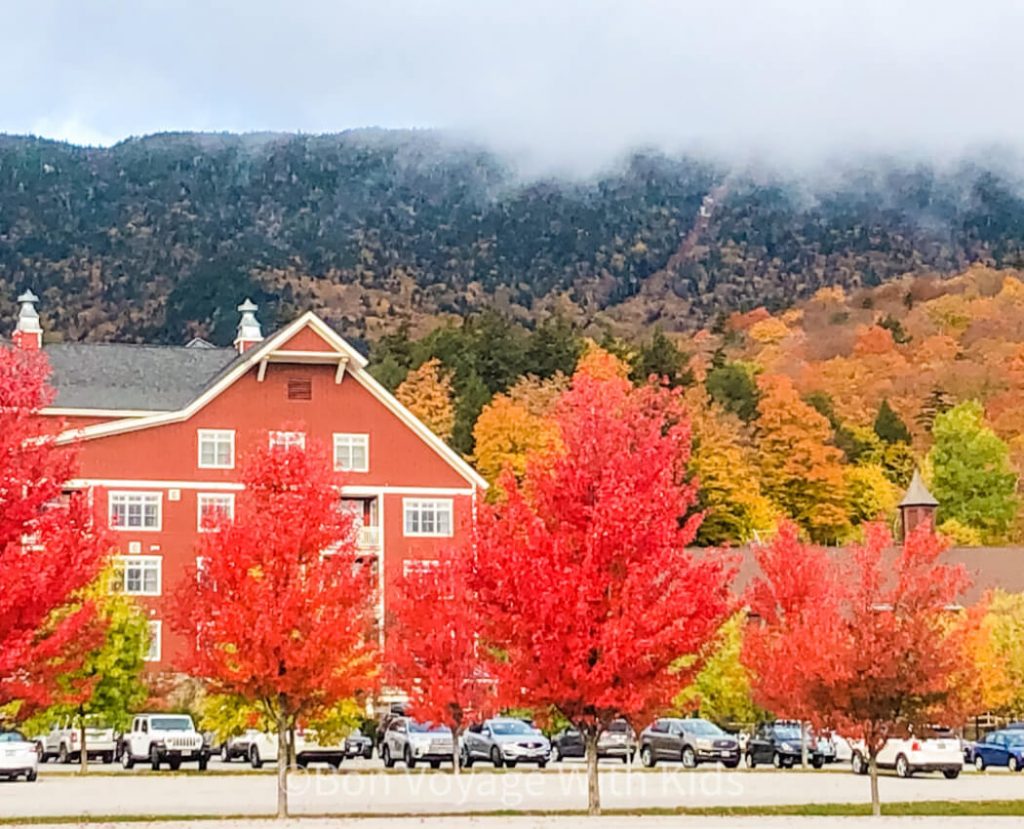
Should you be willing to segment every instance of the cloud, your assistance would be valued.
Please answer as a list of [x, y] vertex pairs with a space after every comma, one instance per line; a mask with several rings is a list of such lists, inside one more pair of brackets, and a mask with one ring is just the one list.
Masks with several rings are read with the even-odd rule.
[[330, 132], [358, 126], [439, 127], [486, 140], [534, 165], [586, 169], [642, 144], [735, 156], [765, 153], [796, 160], [856, 151], [949, 154], [985, 144], [1018, 145], [1024, 132], [1024, 110], [1018, 106], [1018, 35], [1024, 23], [1024, 4], [1011, 0], [966, 4], [958, 0], [543, 0], [331, 0], [87, 3], [70, 0], [38, 0], [6, 13], [0, 40], [0, 71], [7, 80], [0, 131], [44, 133], [87, 143], [164, 130], [264, 130]]

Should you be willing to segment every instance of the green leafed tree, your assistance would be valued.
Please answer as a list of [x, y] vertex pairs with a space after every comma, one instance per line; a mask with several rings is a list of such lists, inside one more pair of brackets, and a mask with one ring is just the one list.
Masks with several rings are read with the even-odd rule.
[[98, 605], [97, 623], [105, 629], [100, 645], [87, 653], [78, 669], [58, 676], [54, 705], [32, 717], [32, 726], [45, 729], [52, 721], [69, 718], [79, 730], [80, 768], [84, 774], [88, 769], [87, 723], [124, 731], [130, 721], [131, 715], [147, 701], [148, 690], [144, 681], [144, 657], [149, 645], [149, 632], [146, 617], [132, 599], [123, 595], [109, 593], [106, 588], [111, 576], [104, 574], [87, 592], [85, 599]]
[[932, 429], [934, 442], [926, 461], [931, 472], [930, 489], [939, 502], [938, 523], [953, 519], [963, 525], [977, 529], [987, 543], [1004, 540], [1017, 512], [1018, 502], [1016, 494], [1017, 476], [1011, 465], [1008, 447], [985, 423], [983, 407], [976, 401], [966, 401], [935, 417]]
[[911, 434], [906, 424], [889, 404], [888, 400], [884, 399], [881, 404], [873, 426], [875, 434], [884, 442], [890, 444], [902, 442], [909, 444], [911, 440]]
[[753, 723], [762, 718], [763, 713], [753, 702], [749, 675], [741, 660], [743, 628], [746, 622], [745, 614], [740, 612], [729, 619], [722, 627], [710, 655], [691, 685], [687, 686], [676, 698], [673, 703], [674, 707], [682, 713], [699, 712], [700, 716], [720, 724], [740, 725]]
[[754, 372], [747, 366], [738, 362], [725, 362], [715, 366], [708, 373], [705, 383], [708, 393], [713, 400], [748, 423], [758, 415], [759, 390], [754, 378]]

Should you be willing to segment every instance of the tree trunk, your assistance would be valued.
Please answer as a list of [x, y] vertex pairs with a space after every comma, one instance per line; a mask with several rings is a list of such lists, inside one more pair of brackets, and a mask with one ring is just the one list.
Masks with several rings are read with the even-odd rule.
[[294, 723], [288, 728], [288, 738], [286, 760], [287, 766], [290, 771], [297, 771], [297, 754], [296, 731]]
[[600, 792], [600, 784], [598, 772], [598, 747], [599, 729], [595, 726], [582, 730], [585, 742], [588, 791], [588, 815], [600, 815], [601, 811]]
[[84, 717], [81, 721], [79, 730], [80, 734], [80, 773], [85, 775], [88, 771], [88, 754], [86, 740], [86, 729]]
[[288, 817], [288, 793], [287, 789], [288, 759], [288, 746], [289, 726], [283, 718], [279, 718], [277, 724], [278, 738], [279, 742], [277, 756], [277, 818], [282, 819]]
[[878, 784], [878, 770], [876, 758], [876, 752], [869, 752], [868, 764], [869, 770], [871, 798], [872, 814], [875, 818], [881, 816], [881, 811]]
[[453, 742], [452, 752], [453, 774], [457, 776], [461, 774], [460, 761], [460, 757], [459, 738], [462, 730], [454, 727], [452, 730]]
[[806, 770], [808, 766], [808, 742], [807, 723], [801, 720], [800, 725], [801, 767]]

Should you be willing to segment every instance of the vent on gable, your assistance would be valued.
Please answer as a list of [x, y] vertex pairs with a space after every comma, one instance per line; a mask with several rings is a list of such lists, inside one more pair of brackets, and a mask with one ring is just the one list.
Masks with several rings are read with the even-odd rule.
[[287, 398], [290, 400], [305, 400], [307, 401], [312, 399], [312, 389], [311, 380], [307, 378], [289, 378], [287, 385]]

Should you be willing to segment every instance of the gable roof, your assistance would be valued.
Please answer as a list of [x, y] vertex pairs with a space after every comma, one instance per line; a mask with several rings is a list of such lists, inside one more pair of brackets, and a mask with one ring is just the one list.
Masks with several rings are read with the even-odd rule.
[[235, 349], [114, 344], [60, 343], [43, 347], [52, 371], [50, 381], [57, 393], [52, 406], [59, 408], [108, 410], [170, 411], [182, 408], [198, 396], [239, 357]]
[[[58, 440], [62, 443], [100, 438], [105, 436], [130, 432], [186, 420], [218, 396], [249, 371], [257, 368], [276, 356], [291, 360], [303, 361], [307, 358], [330, 357], [331, 353], [290, 352], [279, 349], [301, 330], [308, 328], [319, 334], [333, 351], [333, 362], [337, 362], [339, 373], [345, 371], [365, 388], [473, 486], [486, 489], [490, 486], [471, 465], [426, 426], [365, 370], [367, 360], [315, 313], [309, 311], [239, 356], [233, 349], [211, 349], [180, 347], [148, 347], [154, 349], [187, 354], [190, 362], [193, 356], [220, 353], [223, 359], [229, 351], [232, 359], [224, 365], [200, 387], [196, 378], [197, 370], [191, 373], [180, 365], [171, 371], [182, 383], [177, 391], [183, 394], [186, 386], [197, 389], [185, 402], [171, 410], [159, 411], [140, 417], [119, 419], [70, 430], [62, 434]], [[147, 390], [148, 378], [139, 385], [144, 394]], [[97, 348], [92, 345], [83, 345], [85, 349]], [[186, 376], [196, 381], [194, 386]], [[70, 406], [61, 402], [60, 407]]]

